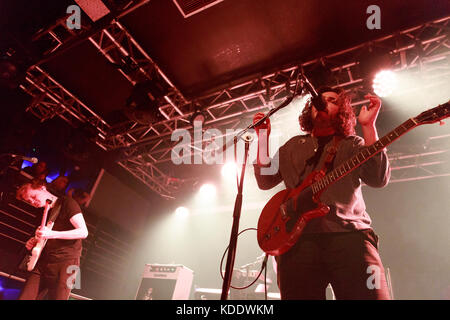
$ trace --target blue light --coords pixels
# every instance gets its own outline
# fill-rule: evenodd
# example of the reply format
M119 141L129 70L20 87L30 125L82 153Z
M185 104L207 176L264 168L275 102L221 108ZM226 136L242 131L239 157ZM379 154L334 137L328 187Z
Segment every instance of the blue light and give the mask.
M46 179L47 183L51 183L54 180L59 176L59 174L57 171L56 173L50 174L46 176Z
M23 162L21 168L21 169L25 169L24 168L33 166L33 163L29 162L30 161L23 160Z
M14 289L10 288L12 289L5 289L3 292L3 299L6 300L16 300L19 298L21 291L21 289Z
M23 284L16 281L10 280L8 280L2 276L1 278L0 276L0 289L1 299L4 300L16 300L19 298L23 285Z

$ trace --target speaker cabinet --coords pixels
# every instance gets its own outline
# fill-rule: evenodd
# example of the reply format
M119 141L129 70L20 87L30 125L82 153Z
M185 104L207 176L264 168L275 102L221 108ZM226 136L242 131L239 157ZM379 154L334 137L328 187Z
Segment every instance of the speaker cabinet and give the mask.
M140 285L136 295L136 300L188 300L190 295L193 279L193 271L182 265L146 264L144 270Z

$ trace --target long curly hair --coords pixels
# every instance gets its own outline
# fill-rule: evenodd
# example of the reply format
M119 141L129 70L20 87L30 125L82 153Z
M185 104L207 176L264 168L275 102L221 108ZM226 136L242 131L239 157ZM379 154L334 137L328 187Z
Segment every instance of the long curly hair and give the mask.
M338 114L332 122L332 127L336 130L336 134L344 136L355 135L356 118L354 110L351 104L351 99L350 95L346 93L343 89L338 88L334 89L330 87L323 87L317 90L319 95L325 92L334 92L338 94L337 104L339 108ZM302 130L307 133L311 133L313 131L312 108L312 104L310 99L306 104L299 117L299 123Z

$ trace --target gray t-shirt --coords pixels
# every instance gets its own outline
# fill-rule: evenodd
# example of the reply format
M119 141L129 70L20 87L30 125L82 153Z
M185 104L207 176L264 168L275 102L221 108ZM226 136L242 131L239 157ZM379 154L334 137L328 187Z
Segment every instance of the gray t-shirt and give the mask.
M371 218L367 212L361 189L362 183L372 187L384 187L388 183L390 176L390 168L386 150L384 149L338 181L330 185L322 194L320 198L322 202L331 207L330 214L310 220L302 233L342 232L369 229L371 224ZM280 148L271 161L271 166L276 170L270 170L254 165L255 176L259 187L264 190L271 189L283 181L287 188L292 189L296 187L314 170L322 169L325 160L327 148L334 143L333 139L326 143L319 160L315 166L310 163L316 152L320 152L317 138L308 135L294 136ZM338 145L338 149L333 162L333 168L337 167L365 148L363 139L358 136L349 136L342 139Z

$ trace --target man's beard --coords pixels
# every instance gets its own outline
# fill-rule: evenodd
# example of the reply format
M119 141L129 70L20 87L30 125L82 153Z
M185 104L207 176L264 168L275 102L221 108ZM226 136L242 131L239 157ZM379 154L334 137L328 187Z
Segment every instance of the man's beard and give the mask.
M322 111L318 112L316 116L313 120L313 131L314 135L318 136L329 135L334 134L336 131L336 127L337 121L336 117L330 117L327 112Z

